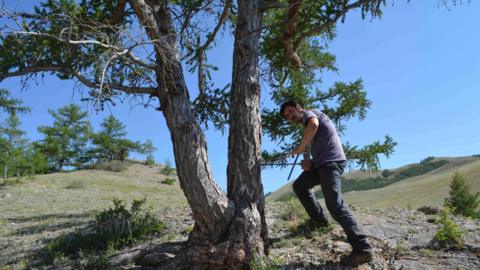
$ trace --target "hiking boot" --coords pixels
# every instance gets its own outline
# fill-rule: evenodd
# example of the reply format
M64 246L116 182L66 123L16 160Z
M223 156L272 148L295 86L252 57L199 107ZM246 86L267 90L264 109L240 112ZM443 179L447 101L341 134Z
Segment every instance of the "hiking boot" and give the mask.
M357 266L364 263L371 262L373 259L373 251L367 251L353 250L350 254L342 258L341 257L340 263L347 266Z

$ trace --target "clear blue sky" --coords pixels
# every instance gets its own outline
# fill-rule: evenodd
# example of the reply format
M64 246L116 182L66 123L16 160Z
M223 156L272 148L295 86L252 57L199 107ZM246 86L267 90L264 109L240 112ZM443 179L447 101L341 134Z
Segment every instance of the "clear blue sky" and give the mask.
M342 140L361 146L390 134L398 144L392 157L381 161L382 168L392 168L419 161L428 156L458 156L480 154L480 107L477 103L480 98L480 22L478 0L461 6L439 7L437 0L418 0L409 2L397 0L394 5L388 4L380 20L361 20L359 13L349 13L344 24L339 24L337 37L330 47L330 51L336 55L339 73L325 73L323 88L327 88L337 81L352 81L363 77L369 98L373 103L365 121L349 121L347 131ZM73 91L74 82L61 80L48 75L42 80L31 82L29 91L20 91L20 78L13 78L0 82L0 88L10 89L14 96L24 100L25 105L32 107L32 113L22 116L22 127L28 134L29 139L36 140L41 138L36 129L40 125L50 125L53 121L47 110L61 107L71 102L79 102L80 93ZM133 107L127 102L97 114L87 103L83 107L90 112L92 122L97 131L102 119L112 113L127 126L128 135L131 139L144 141L150 138L159 150L154 154L157 161L162 163L167 159L174 161L169 133L161 113L138 106ZM215 178L221 188L226 189L227 137L207 130L209 156ZM213 75L217 85L222 86L230 82L232 59L232 37L225 36L209 57L221 70ZM277 169L264 170L262 176L265 192L272 191L285 184L290 168L281 170ZM195 75L187 75L187 82L191 92L196 93ZM269 106L268 89L262 88L262 104ZM20 6L30 7L34 1L21 1ZM263 141L266 147L273 145L264 137ZM18 0L5 1L11 7ZM299 174L301 170L295 169L292 179Z

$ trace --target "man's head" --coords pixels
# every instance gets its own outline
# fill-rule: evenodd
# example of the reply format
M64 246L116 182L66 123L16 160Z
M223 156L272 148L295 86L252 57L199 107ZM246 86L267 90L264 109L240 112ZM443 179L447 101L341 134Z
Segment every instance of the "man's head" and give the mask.
M281 116L290 122L295 123L301 123L301 122L303 115L303 110L299 103L298 103L294 101L288 101L284 103L283 103L280 109L280 112Z

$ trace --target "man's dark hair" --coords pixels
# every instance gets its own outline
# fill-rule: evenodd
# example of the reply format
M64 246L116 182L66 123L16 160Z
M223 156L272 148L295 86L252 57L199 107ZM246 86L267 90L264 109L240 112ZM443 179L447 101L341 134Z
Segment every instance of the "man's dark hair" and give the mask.
M281 105L280 109L280 113L283 118L285 118L283 112L284 114L285 109L287 109L285 108L289 106L291 107L300 108L301 106L300 104L295 101L291 100L285 102Z

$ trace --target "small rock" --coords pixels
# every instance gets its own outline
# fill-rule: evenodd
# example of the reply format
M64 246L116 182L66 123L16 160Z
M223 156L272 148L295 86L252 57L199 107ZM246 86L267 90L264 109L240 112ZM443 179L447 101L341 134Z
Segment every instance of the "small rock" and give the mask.
M350 245L347 243L340 241L334 241L333 244L333 251L337 254L342 254L347 253L350 249Z
M140 253L140 251L135 251L137 252L122 254L120 254L113 257L109 260L109 265L112 266L117 267L115 266L127 265L133 263L135 259Z
M429 265L426 265L420 262L411 260L397 260L395 263L395 270L435 270L435 268Z
M143 266L157 266L166 261L175 257L175 255L170 253L151 253L153 254L148 254L142 258L137 261L137 263Z
M441 209L439 207L431 206L424 206L419 208L418 207L417 211L422 212L425 214L430 215L435 215L440 213Z

